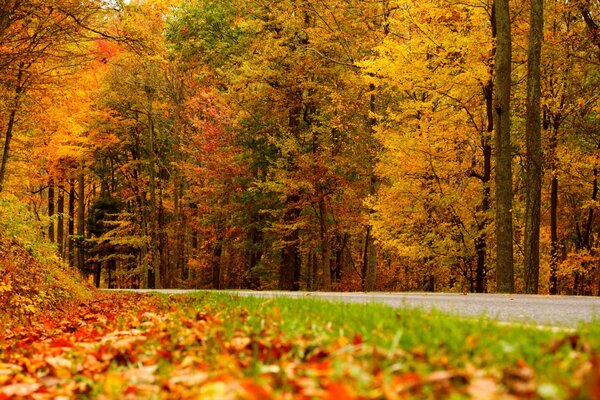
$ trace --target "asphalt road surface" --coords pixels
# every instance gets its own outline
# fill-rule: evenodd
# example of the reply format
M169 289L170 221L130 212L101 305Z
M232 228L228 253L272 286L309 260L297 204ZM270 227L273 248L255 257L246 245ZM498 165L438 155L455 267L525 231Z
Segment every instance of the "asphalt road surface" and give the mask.
M294 297L298 298L309 297L323 298L328 300L358 303L380 303L395 307L404 307L421 308L428 310L433 308L465 317L477 317L485 315L503 322L532 324L540 326L574 328L581 322L588 322L592 321L600 323L600 297L556 296L527 295L482 294L408 293L350 293L328 292L294 292L272 291L225 291L232 294L243 296L268 297ZM167 294L182 294L196 292L193 290L166 289L162 290L131 290L139 292L157 292Z

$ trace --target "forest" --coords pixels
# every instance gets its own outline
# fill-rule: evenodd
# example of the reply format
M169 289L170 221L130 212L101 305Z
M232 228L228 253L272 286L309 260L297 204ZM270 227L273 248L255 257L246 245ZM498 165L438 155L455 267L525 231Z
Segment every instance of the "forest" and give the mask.
M80 271L98 288L234 288L291 290L500 292L600 295L600 206L598 179L600 157L600 0L5 0L0 5L0 226L10 233L11 215L28 210L30 226L52 243L58 256Z

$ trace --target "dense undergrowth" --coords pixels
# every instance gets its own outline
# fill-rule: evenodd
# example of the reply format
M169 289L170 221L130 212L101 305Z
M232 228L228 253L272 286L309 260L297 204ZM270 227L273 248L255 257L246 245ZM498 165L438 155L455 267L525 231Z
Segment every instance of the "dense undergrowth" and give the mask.
M42 312L60 310L72 303L89 299L92 295L91 288L83 280L77 271L65 265L57 256L55 245L43 237L45 221L40 220L14 196L2 195L0 199L0 324L17 323L33 317Z

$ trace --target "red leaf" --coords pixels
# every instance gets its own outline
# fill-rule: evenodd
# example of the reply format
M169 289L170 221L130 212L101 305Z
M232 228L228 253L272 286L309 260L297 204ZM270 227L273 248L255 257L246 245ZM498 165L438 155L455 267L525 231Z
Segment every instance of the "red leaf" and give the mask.
M64 337L61 337L54 340L50 343L50 347L54 348L59 347L72 347L73 345L70 340Z
M345 386L339 383L334 382L327 386L327 394L325 399L330 400L350 400L354 398L348 391Z

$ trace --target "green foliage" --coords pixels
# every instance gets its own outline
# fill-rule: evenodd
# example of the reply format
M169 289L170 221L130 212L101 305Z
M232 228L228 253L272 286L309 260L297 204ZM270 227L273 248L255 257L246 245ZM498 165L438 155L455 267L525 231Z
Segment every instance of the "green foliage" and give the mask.
M167 22L166 39L172 44L173 48L185 60L191 61L199 59L208 64L218 67L231 62L232 57L238 55L245 45L245 35L248 28L233 0L201 1L195 0L182 2L176 9Z
M13 194L3 193L0 196L0 232L7 237L13 239L40 261L57 262L56 251L56 245L48 241L43 237L42 232L45 232L50 221L48 217L32 213L30 206L23 202Z

